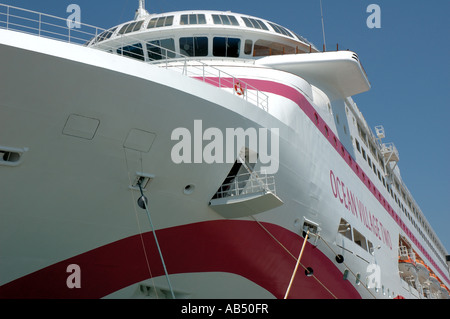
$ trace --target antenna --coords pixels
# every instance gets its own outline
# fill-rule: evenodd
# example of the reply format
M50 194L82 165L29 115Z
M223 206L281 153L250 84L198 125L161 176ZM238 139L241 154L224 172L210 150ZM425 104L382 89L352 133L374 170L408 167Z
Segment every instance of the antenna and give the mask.
M136 11L135 18L135 20L138 20L144 18L149 15L148 11L145 8L145 0L139 0L139 7Z
M322 4L322 0L320 0L321 19L322 23L323 39L323 51L326 51L326 46L325 33L324 24L323 13Z

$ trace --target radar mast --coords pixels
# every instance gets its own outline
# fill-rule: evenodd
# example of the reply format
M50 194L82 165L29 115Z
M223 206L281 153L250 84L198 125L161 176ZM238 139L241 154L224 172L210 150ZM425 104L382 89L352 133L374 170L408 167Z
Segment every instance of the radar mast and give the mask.
M139 0L139 7L136 11L135 18L135 20L139 20L144 18L149 15L149 13L145 8L145 0Z

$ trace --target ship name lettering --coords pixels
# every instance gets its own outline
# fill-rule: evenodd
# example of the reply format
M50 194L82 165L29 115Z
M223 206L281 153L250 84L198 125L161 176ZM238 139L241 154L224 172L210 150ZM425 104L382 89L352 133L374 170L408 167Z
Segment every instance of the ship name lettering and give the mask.
M345 184L339 177L334 174L333 170L330 170L330 183L332 192L335 198L349 211L369 230L380 240L392 250L392 244L389 232L378 219L354 193Z

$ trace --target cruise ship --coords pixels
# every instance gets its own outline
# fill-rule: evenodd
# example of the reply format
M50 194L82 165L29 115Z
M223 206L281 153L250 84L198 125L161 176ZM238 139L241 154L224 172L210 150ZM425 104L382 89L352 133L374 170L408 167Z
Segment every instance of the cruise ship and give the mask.
M7 5L0 6L0 297L8 299L37 298L130 298L177 299L217 298L290 299L449 299L449 254L400 176L399 153L394 144L388 141L383 126L370 127L352 97L370 90L371 85L357 53L350 51L322 51L302 36L274 22L242 13L198 10L150 14L141 0L133 20L105 29Z

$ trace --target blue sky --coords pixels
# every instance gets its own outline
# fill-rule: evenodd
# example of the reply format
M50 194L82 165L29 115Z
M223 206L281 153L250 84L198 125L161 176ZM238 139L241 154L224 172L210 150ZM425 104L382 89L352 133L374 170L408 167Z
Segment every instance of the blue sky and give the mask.
M450 145L450 43L449 39L450 29L450 0L419 0L415 1L395 0L322 0L327 50L334 50L339 42L339 49L348 49L357 52L372 84L371 91L353 97L372 129L378 125L383 125L386 132L385 142L394 142L400 154L399 166L403 180L446 248L450 251ZM253 15L278 23L305 37L322 49L323 39L319 0L280 0L276 1L258 0L237 1L193 0L188 1L176 0L146 0L147 11L157 13L189 9L204 9L229 11ZM133 18L139 0L0 0L2 3L63 17L69 16L66 9L69 4L78 4L81 9L81 22L107 28ZM381 29L371 29L366 26L366 19L370 14L365 11L370 4L378 4L381 10Z

